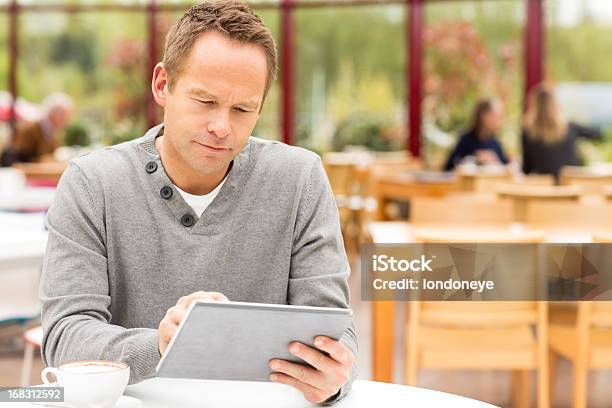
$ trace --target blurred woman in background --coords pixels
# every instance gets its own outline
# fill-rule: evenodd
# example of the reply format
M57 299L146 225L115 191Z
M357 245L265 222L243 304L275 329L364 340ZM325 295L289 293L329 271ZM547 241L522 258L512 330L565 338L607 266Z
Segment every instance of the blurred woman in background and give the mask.
M449 156L445 166L445 171L451 171L467 157L472 156L477 164L485 165L490 164L507 164L508 160L501 145L497 139L496 134L502 126L503 122L503 108L500 101L493 99L481 99L475 106L470 127L468 131L461 136L459 141Z
M579 137L594 139L601 139L602 135L600 131L566 121L559 110L553 90L549 87L542 84L532 90L529 95L527 108L524 118L523 129L521 137L522 143L523 158L522 167L524 173L552 174L558 182L561 166L577 166L583 164L577 153L576 142Z

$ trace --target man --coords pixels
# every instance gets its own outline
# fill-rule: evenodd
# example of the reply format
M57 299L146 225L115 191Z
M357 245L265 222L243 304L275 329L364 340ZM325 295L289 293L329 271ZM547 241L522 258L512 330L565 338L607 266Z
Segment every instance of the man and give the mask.
M131 383L150 377L190 304L194 299L223 300L337 307L348 308L348 266L332 193L318 156L305 150L250 137L277 69L276 49L269 31L245 3L235 0L221 0L192 6L167 35L164 59L155 68L151 87L156 101L164 110L164 123L149 130L141 139L99 151L73 161L60 182L56 200L48 215L49 240L41 285L43 330L42 354L46 364L56 365L69 360L92 359L122 360L131 366ZM270 362L271 380L296 387L311 403L334 402L346 395L356 374L355 358L357 343L353 327L339 341L317 337L314 348L292 342L289 351L315 368L274 359Z
M36 162L45 160L52 157L55 150L58 146L58 140L59 136L69 123L73 107L72 99L68 95L61 93L55 93L48 96L43 103L43 118L39 121L26 124L18 129L15 141L6 149L2 156L2 166L9 166L16 162Z

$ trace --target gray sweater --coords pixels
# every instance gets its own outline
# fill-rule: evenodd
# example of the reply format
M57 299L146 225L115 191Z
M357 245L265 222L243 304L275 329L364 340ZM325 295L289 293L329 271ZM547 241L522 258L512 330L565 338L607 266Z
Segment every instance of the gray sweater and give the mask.
M338 215L329 183L317 155L304 149L252 138L238 155L219 194L199 218L176 190L164 170L154 140L164 130L160 124L136 140L100 150L72 161L60 181L55 200L46 218L49 236L41 283L43 337L42 354L45 364L56 366L68 361L91 359L119 360L131 365L131 384L153 376L160 358L157 327L167 311L180 297L199 290L221 292L233 301L320 306L347 308L349 268L340 231ZM353 327L341 338L357 356L357 339ZM338 397L345 395L356 375L355 365L351 378Z

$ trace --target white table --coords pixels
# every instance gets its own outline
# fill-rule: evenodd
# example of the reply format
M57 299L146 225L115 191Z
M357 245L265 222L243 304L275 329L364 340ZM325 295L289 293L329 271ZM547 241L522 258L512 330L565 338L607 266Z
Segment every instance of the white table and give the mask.
M155 378L127 388L125 395L139 399L142 403L141 408L167 408L171 407L192 408L302 408L317 406L307 402L299 392L287 386L271 383L217 381L169 379ZM485 408L494 406L486 403L459 396L426 389L375 382L359 380L354 383L351 394L333 406L339 408L371 408L379 406L386 408L418 408L422 407ZM21 403L0 403L0 407L13 408L40 407L40 405Z
M39 311L38 287L41 267L43 262L47 238L47 233L44 229L44 213L16 213L0 211L0 320L15 318L37 316Z
M184 408L199 407L214 408L218 407L229 408L298 408L314 406L304 399L301 393L287 386L273 383L260 383L165 379L156 378L127 388L125 394L139 399L143 402L143 408L180 407ZM357 380L350 395L334 406L341 408L371 408L377 406L388 408L397 407L442 407L467 408L492 407L492 405L463 397L420 388Z
M10 192L0 192L0 210L22 211L23 210L47 210L53 202L56 190L56 188L50 187L27 187Z
M0 211L0 273L6 269L24 266L41 266L46 246L47 234L44 228L45 213L26 213L4 212Z

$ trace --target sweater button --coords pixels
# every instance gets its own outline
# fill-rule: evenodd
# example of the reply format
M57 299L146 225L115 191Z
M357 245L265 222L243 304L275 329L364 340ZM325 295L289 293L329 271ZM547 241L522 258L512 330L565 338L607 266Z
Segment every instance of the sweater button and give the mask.
M190 214L186 214L181 217L181 221L182 225L186 227L190 227L193 225L194 221L194 217Z
M172 188L168 186L164 186L160 191L160 194L162 198L167 200L171 198L173 194L173 192Z
M158 166L156 162L152 161L150 162L148 162L145 167L146 172L150 174L155 172L158 168Z

